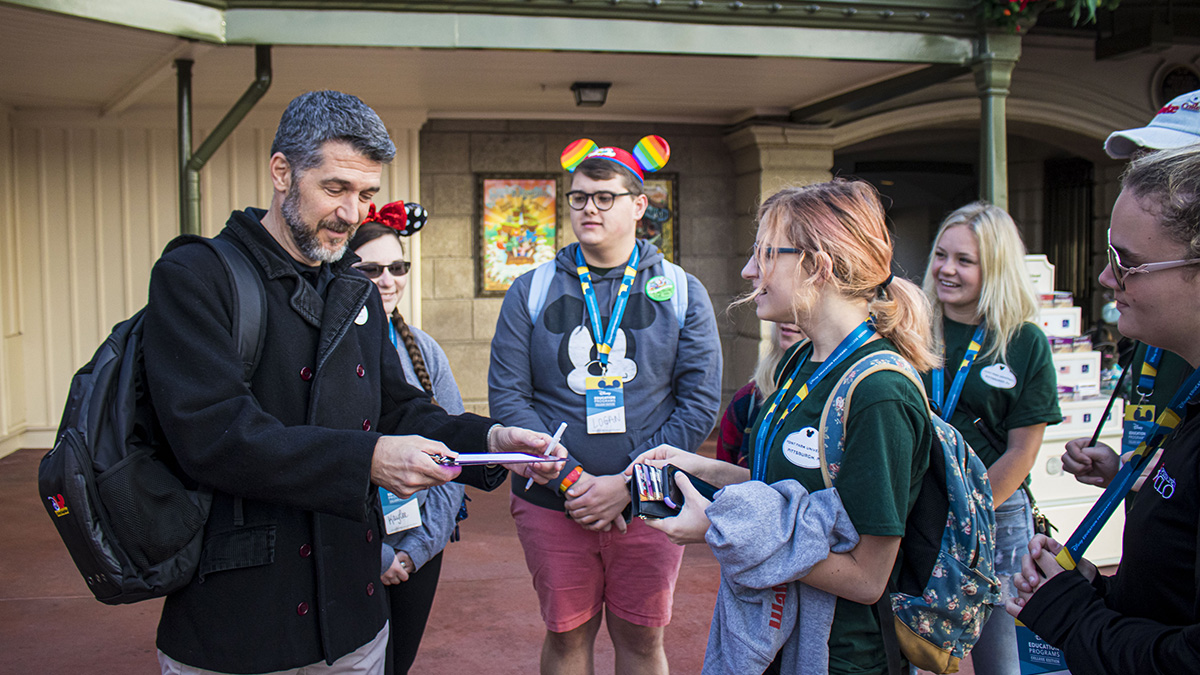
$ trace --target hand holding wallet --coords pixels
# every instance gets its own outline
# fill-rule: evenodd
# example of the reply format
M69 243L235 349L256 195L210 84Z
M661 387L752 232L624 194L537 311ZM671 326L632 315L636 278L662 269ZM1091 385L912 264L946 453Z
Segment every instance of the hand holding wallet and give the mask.
M701 495L710 500L714 498L717 488L673 465L668 465L661 468L645 464L635 464L632 478L629 482L631 497L631 515L635 517L648 518L664 518L677 516L684 503L683 493L675 481L675 474L680 473L686 475Z

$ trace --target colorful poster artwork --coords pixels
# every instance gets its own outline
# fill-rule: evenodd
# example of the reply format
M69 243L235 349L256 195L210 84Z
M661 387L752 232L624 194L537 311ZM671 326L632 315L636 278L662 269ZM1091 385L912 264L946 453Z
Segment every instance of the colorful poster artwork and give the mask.
M555 256L557 241L557 178L483 178L481 185L481 294L502 295L517 277Z
M668 261L678 263L676 226L677 220L676 191L675 177L646 178L644 187L649 203L646 213L637 225L637 237L648 241L656 246Z

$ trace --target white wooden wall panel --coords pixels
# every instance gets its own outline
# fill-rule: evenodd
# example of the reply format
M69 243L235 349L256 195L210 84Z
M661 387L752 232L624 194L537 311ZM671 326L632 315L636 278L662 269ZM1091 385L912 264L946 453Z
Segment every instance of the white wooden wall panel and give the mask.
M115 120L66 111L15 113L0 108L0 236L6 244L0 250L0 456L20 447L49 447L73 372L86 362L113 325L144 306L152 265L178 229L176 136L173 111L136 111ZM210 237L220 231L232 209L269 206L272 190L266 165L280 111L255 111L222 146L201 173L202 233ZM379 204L397 199L418 200L417 132L424 121L423 113L380 110L397 145L397 161L384 172ZM195 145L203 140L223 111L197 112ZM413 278L401 310L409 317L420 317L411 300L420 298L419 279Z

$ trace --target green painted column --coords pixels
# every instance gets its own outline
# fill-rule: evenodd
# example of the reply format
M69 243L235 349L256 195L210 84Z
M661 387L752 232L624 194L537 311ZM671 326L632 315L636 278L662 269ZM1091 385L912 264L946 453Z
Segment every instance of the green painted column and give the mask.
M1006 100L1010 90L1012 72L1020 55L1020 36L1013 34L985 33L979 38L977 55L972 64L981 105L980 138L980 197L1004 209L1008 209Z

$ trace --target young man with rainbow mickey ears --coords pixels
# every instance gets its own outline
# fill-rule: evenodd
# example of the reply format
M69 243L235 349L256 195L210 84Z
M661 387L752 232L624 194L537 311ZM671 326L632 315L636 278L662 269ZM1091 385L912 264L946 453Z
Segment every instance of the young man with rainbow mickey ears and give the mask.
M644 172L660 169L669 158L669 145L658 136L646 136L632 153L580 138L567 147L562 156L563 167L573 174L567 197L576 244L569 245L541 267L518 278L505 297L492 344L489 383L490 413L507 423L550 432L567 422L562 441L571 455L557 479L544 486L513 480L512 510L547 628L541 659L541 673L589 673L603 608L614 647L617 673L667 673L663 640L684 549L638 520L625 521L630 495L623 472L636 456L664 442L693 452L713 428L720 405L721 349L710 299L701 282L671 263L654 246L635 237L635 227L649 205L643 189Z

